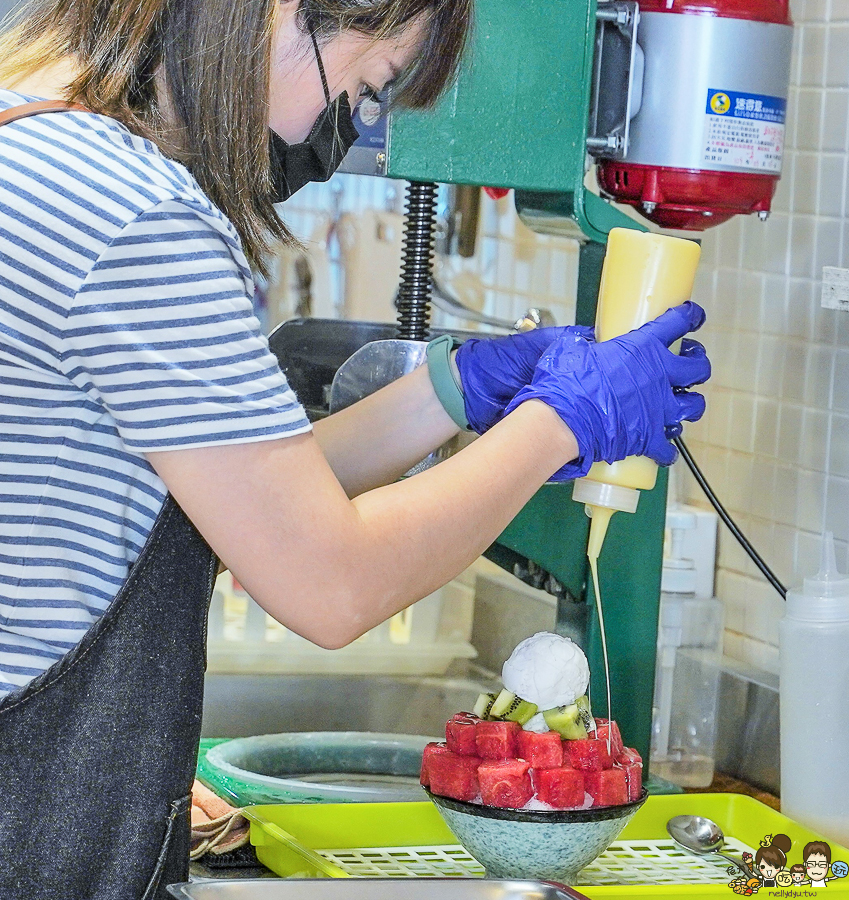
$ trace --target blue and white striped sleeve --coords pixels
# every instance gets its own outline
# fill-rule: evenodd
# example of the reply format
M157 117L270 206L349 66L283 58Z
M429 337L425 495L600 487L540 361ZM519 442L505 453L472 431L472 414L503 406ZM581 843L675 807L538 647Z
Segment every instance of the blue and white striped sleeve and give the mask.
M269 349L251 305L252 278L234 233L210 211L183 199L160 202L125 225L104 250L78 290L65 321L60 364L65 374L89 396L92 417L108 412L127 447L140 452L259 441L303 433L312 427Z

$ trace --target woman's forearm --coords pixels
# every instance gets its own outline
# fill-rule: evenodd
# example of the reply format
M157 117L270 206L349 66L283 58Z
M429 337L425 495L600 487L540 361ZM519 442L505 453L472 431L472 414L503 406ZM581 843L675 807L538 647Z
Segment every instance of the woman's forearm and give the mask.
M316 423L314 429L315 436L327 461L349 497L354 497L372 489L393 482L438 447L459 433L459 429L445 411L434 391L425 365L348 408Z
M410 601L428 595L465 569L490 546L553 472L580 452L573 435L552 410L537 401L527 403L469 447L439 465L402 482L372 491L353 500L371 555L371 566L358 571L358 586L353 597L371 596L373 602L359 608L367 618L348 635L348 640L409 605Z
M574 436L553 410L538 401L529 401L461 452L425 472L348 499L311 434L273 441L148 454L148 458L192 521L257 602L287 627L325 647L341 647L388 617L430 593L464 570L500 533L551 474L579 453Z

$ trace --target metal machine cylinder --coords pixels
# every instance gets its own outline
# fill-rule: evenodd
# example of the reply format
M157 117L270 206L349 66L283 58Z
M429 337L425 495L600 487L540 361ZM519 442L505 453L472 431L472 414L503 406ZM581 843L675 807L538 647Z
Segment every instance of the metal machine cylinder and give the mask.
M638 208L649 219L662 227L701 230L744 212L767 216L781 170L792 36L788 7L784 0L641 0L638 39L645 58L641 105L630 125L630 143L623 159L603 159L598 166L598 181L604 195Z

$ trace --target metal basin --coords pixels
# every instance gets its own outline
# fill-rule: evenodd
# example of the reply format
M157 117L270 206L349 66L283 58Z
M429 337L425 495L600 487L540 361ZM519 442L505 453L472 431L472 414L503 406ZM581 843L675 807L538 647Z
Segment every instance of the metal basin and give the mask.
M472 708L479 692L498 689L496 680L488 677L448 676L420 677L344 675L229 675L207 674L202 733L204 737L239 737L287 732L346 731L393 733L440 736L444 733L445 721L455 712Z

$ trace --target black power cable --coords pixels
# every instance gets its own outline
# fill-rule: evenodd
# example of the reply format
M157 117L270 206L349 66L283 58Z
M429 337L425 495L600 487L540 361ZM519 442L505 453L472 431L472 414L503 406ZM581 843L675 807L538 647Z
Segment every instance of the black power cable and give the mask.
M719 516L764 576L780 595L782 599L786 599L787 590L739 528L714 492L698 465L695 461L681 437L675 437L674 442L685 462Z

